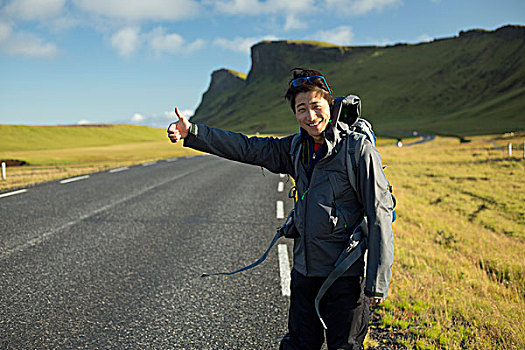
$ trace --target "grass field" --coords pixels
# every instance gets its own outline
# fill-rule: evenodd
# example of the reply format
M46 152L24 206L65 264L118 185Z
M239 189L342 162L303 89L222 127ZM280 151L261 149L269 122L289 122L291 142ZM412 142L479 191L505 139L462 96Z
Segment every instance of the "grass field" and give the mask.
M435 141L411 147L396 148L393 140L382 139L378 142L384 165L398 202L397 210L398 218L394 224L395 242L395 258L389 299L375 311L382 317L380 323L373 332L387 337L371 337L366 341L369 347L379 346L384 339L389 347L413 349L525 349L525 163L523 152L524 134L511 136L479 136L471 138L471 143L461 143L455 138L438 137ZM31 165L9 168L7 180L0 182L0 189L13 187L154 160L192 154L196 152L169 143L163 130L130 126L92 127L61 127L57 128L0 126L3 137L0 141L0 159L16 159L28 161ZM507 156L507 145L511 141L514 146L512 158Z
M399 148L385 146L380 149L388 178L393 185L398 204L397 209L398 218L394 225L396 247L390 296L378 310L381 316L381 327L399 347L410 349L525 349L525 162L523 154L524 134L518 137L502 138L483 136L473 138L471 143L460 144L457 139L439 138L432 142L413 147ZM507 142L514 143L513 158L507 156ZM371 339L369 345L379 345Z
M13 167L7 167L7 181L0 181L0 190L25 186L36 183L53 180L125 166L167 158L197 154L197 152L190 149L183 148L181 144L171 144L167 138L165 130L129 125L119 125L85 126L81 127L75 126L53 127L0 125L0 160L13 159L25 161L30 165Z

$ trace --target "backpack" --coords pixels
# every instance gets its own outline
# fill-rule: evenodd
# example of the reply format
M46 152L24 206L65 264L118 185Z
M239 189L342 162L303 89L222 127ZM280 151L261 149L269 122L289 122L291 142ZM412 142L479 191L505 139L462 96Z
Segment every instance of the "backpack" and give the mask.
M376 144L376 137L371 125L368 121L360 117L361 111L361 101L359 97L354 95L347 95L349 96L336 98L332 112L332 117L335 123L340 119L348 125L351 132L355 132L363 135L366 137L360 139L353 150L348 149L350 141L346 140L346 151L351 153L355 156L351 158L351 164L346 163L347 169L347 173L349 181L354 190L357 194L356 171L359 160L359 153L362 147L364 140L367 139L375 148ZM393 194L393 188L388 181L388 188L394 204L394 208L396 207L396 200ZM392 223L397 219L396 214L394 209Z
M351 150L350 145L350 140L348 136L345 141L345 146L346 154L352 155L346 158L346 164L348 180L356 193L358 193L356 172L363 143L367 140L375 147L376 142L376 138L370 123L364 119L360 118L361 110L361 103L360 98L354 95L347 95L349 96L336 98L332 111L332 122L336 125L339 120L347 124L350 132L354 132L363 135ZM366 218L356 227L349 237L347 245L336 261L334 270L327 277L317 293L315 300L315 308L317 315L325 329L328 329L320 314L319 305L321 299L334 281L344 274L352 264L356 261L366 252L367 246L368 228ZM396 204L396 200L392 192L392 187L388 181L388 188L391 195L395 209ZM396 214L394 209L392 222L396 221Z

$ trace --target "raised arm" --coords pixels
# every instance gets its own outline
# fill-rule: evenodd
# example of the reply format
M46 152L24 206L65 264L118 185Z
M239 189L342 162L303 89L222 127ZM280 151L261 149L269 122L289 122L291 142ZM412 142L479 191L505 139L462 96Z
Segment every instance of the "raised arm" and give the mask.
M172 123L168 128L168 136L172 142L177 142L184 138L184 146L212 154L232 160L254 165L262 166L275 173L285 173L295 176L290 154L291 141L294 135L283 138L265 137L248 137L242 134L216 128L209 127L202 124L195 124L191 123L176 109L176 113L179 118L177 122Z

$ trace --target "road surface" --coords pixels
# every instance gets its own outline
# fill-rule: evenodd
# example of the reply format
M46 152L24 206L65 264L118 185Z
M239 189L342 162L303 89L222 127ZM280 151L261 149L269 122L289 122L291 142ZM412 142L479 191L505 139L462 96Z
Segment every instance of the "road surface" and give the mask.
M271 253L266 262L253 270L230 277L200 277L201 273L231 270L257 260L283 220L276 218L276 203L283 200L286 214L292 205L286 196L290 184L278 175L266 172L264 177L260 168L223 160L211 155L145 164L61 181L51 182L0 196L0 349L130 349L275 349L286 330L288 298L282 293L277 246ZM283 239L279 242L287 245L290 253L291 243Z

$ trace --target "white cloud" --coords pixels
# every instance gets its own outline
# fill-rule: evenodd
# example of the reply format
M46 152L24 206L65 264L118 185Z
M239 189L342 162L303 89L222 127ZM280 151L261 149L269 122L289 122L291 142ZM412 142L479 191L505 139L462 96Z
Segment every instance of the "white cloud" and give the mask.
M168 123L179 120L175 112L173 111L168 111L164 112L164 114L165 117L168 122ZM179 112L186 118L189 119L194 115L194 110L188 109L184 109Z
M145 120L145 117L142 115L138 113L136 113L132 116L131 121L134 122L141 122Z
M350 45L353 38L353 32L351 27L343 25L335 28L318 32L314 34L313 38L317 40L328 42L340 45Z
M137 51L141 45L142 40L140 36L140 29L133 27L127 27L122 29L116 33L112 36L111 41L112 46L116 49L119 54L124 57L129 57Z
M361 15L373 11L380 11L386 7L390 7L402 4L403 0L326 0L326 4L328 8L335 10L340 13L347 15Z
M190 43L186 43L185 39L180 35L176 33L166 33L162 27L157 27L149 33L145 35L150 46L156 54L169 53L174 54L181 53L188 54L197 50L201 49L204 45L204 41L200 39L196 39L196 40Z
M174 53L180 50L185 43L184 39L180 35L176 33L166 34L163 28L158 27L148 34L149 40L149 46L157 53L165 52L163 51Z
M315 0L289 0L287 1L277 0L206 0L203 3L211 8L214 14L223 14L235 16L256 16L263 17L268 14L277 17L284 18L283 30L287 31L307 28L309 23L305 16L312 15L312 9L320 9ZM246 45L244 45L244 50L239 49L235 51L245 51Z
M252 46L257 43L264 40L277 40L277 38L272 36L267 36L263 37L247 37L245 38L241 37L237 37L233 39L218 38L213 41L213 45L229 50L236 52L249 53Z
M78 121L77 124L78 125L83 125L92 124L89 120L83 119L82 119Z
M194 111L189 109L186 109L181 111L182 115L188 119L189 119L194 115Z
M74 0L74 3L80 8L86 11L102 16L122 19L134 21L145 20L179 20L194 16L199 13L200 7L199 2L195 0L150 0L146 1L142 0Z
M286 16L286 18L284 28L284 30L288 31L289 30L299 29L303 29L307 27L307 21L304 20L304 18L299 18L298 20L297 16L293 15L294 14L290 14Z
M79 18L76 18L68 14L63 16L62 16L55 19L49 23L50 26L53 31L61 31L76 27L82 24L83 20Z
M121 56L128 57L137 52L145 42L155 54L159 55L164 53L175 54L181 53L185 55L203 48L205 42L201 39L197 39L193 42L187 43L183 37L176 33L166 33L162 27L158 27L147 33L141 33L140 29L136 27L126 27L114 34L111 39L111 44Z
M176 120L177 118L176 113L173 111L167 111L163 113L165 114L164 115L167 120L172 121ZM183 114L184 116L184 113Z
M429 42L433 41L433 38L427 34L423 34L416 38L416 42Z
M55 44L49 43L45 43L38 37L30 33L15 33L2 42L1 49L11 55L18 56L23 56L45 58L52 58L56 56L57 52L57 48Z
M188 53L189 53L200 50L201 49L205 46L205 41L201 39L196 39L196 40L186 46L185 52Z
M58 16L60 14L65 10L65 0L14 0L5 6L4 11L8 14L12 16L28 20L41 19Z
M0 42L4 41L10 37L12 33L12 30L10 25L9 24L0 22Z
M159 128L167 128L169 124L177 120L176 114L172 111L167 111L159 115L155 114L149 115L144 115L139 113L135 113L130 119L126 121L121 121L117 123L130 123L134 124ZM194 115L194 110L186 109L181 111L184 116L189 119Z
M217 12L229 14L234 15L238 14L251 15L256 15L264 11L264 3L262 3L257 0L233 0L219 1L209 0L205 2L205 3L214 7Z
M311 10L314 5L314 0L290 0L286 1L278 0L268 0L264 1L254 0L224 0L220 1L212 0L206 0L204 3L214 8L215 11L222 13L233 15L256 15L272 13L278 13L293 14L308 11L306 10Z

